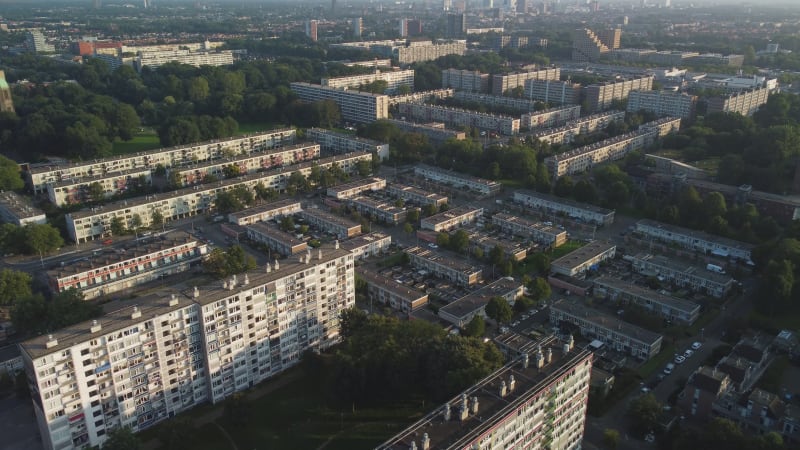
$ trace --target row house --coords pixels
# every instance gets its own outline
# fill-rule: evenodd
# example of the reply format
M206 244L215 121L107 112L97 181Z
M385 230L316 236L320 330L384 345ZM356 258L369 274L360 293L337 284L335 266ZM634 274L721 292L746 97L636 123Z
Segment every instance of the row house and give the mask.
M444 253L436 252L420 247L410 247L405 250L406 254L410 257L411 264L419 269L426 270L435 276L455 283L461 286L468 286L476 284L482 280L482 268L474 266L460 259L454 258Z

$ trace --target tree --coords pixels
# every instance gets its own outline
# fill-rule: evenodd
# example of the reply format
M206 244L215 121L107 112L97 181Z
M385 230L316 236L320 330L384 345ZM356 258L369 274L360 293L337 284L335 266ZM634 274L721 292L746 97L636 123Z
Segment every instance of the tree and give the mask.
M256 267L256 263L255 258L245 252L243 248L237 244L225 250L216 247L206 258L203 262L203 267L206 272L210 273L218 278L224 278L231 275L243 273Z
M538 252L528 258L528 261L537 273L543 275L549 273L550 269L550 260L549 256L542 252Z
M32 253L44 254L57 249L64 245L64 241L57 229L48 224L32 224L24 226L26 243Z
M529 296L536 301L539 302L550 297L551 293L551 288L548 282L544 278L540 277L536 277L528 286L529 292Z
M141 227L143 222L141 217L138 213L134 213L131 217L130 222L130 229L134 231L135 232Z
M279 225L281 230L288 232L290 232L294 231L295 227L295 223L292 216L288 215L286 215L281 218L280 225Z
M30 296L32 294L31 287L31 283L32 279L30 275L24 272L3 268L0 272L0 305L5 306L11 306L16 299Z
M243 202L231 191L219 193L215 201L215 206L219 212L225 214L243 209L244 207Z
M449 233L441 232L437 234L436 240L436 244L439 246L444 248L448 248L450 244L450 237Z
M226 179L234 178L242 175L241 167L236 164L230 164L223 167L223 174Z
M88 195L90 199L95 202L99 202L105 199L105 192L103 187L101 183L97 182L92 182L88 187Z
M617 181L609 186L606 193L609 204L614 207L619 207L627 205L630 200L631 193L627 185L621 181Z
M110 228L112 235L117 236L124 235L126 232L126 228L124 220L121 216L116 216L111 219L110 224Z
M513 317L513 312L509 304L503 297L495 296L490 299L485 307L485 312L488 317L494 320L499 324L508 322Z
M412 208L407 211L406 220L409 223L416 224L419 222L420 218L420 210L417 208Z
M618 430L606 428L603 433L603 444L606 449L611 450L616 450L618 446L620 439L620 434Z
M366 324L367 320L367 313L354 306L343 311L340 315L340 331L343 337L347 338L352 336Z
M22 189L24 186L24 182L21 176L19 165L12 160L0 154L0 190L5 191L9 191Z
M155 228L162 226L164 223L164 217L162 213L158 210L154 209L151 214L151 227L157 227Z
M160 426L158 435L161 442L166 449L171 450L178 450L187 448L187 443L193 440L195 432L191 419L187 417L179 416L165 422ZM103 449L106 448L104 444Z
M408 222L404 224L404 231L405 233L411 235L414 231L414 227Z
M597 191L593 184L586 180L579 180L575 185L573 191L574 198L579 201L589 203L594 203L598 198Z
M572 195L574 184L571 177L567 176L563 176L558 178L555 185L554 192L557 196L562 197L568 197Z
M455 251L460 252L465 251L469 243L469 235L464 229L458 229L450 238L450 248Z
M485 322L482 316L476 314L471 320L464 328L462 332L465 336L476 337L482 337L485 333Z
M357 170L360 176L365 177L371 174L372 172L372 162L362 160L357 163Z
M502 263L506 258L504 250L498 245L495 245L489 252L489 262L492 264L498 265Z
M662 410L662 406L653 394L646 394L638 397L631 401L626 413L631 423L632 429L637 436L643 436L656 428L659 416Z
M138 450L141 448L141 444L137 436L133 433L129 427L122 428L117 428L108 433L108 438L102 445L103 450Z
M534 303L532 299L523 296L516 300L515 301L513 308L515 312L522 313L533 307Z

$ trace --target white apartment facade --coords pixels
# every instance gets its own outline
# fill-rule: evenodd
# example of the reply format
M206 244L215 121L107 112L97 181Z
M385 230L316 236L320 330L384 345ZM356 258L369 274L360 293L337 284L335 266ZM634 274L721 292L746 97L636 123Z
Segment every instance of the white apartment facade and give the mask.
M422 134L427 137L432 144L438 145L443 143L450 139L463 140L467 137L464 131L445 129L444 123L420 123L410 122L403 120L399 120L389 119L388 122L397 127L403 131Z
M527 80L560 80L560 68L544 68L525 72L506 74L496 74L492 76L492 93L495 95L502 95L508 91L517 87L523 86Z
M378 191L386 188L387 184L385 179L376 177L372 177L341 184L327 188L327 196L340 200L352 198L361 195L362 193L369 192Z
M411 186L394 183L386 186L386 192L388 195L425 206L432 205L438 208L448 203L448 198L442 195L424 190Z
M283 199L260 206L229 214L228 218L229 222L237 225L244 226L258 222L271 220L283 216L296 214L302 210L301 202L292 199Z
M581 110L580 105L568 105L540 111L526 113L521 116L520 123L520 127L535 128L542 128L553 127L563 125L570 121L579 119Z
M452 88L458 91L477 92L488 92L490 75L476 71L462 70L450 68L442 71L442 88Z
M84 242L110 235L112 218L120 217L128 229L134 216L138 216L142 227L150 227L154 211L160 212L165 222L207 212L213 209L216 196L221 192L225 192L241 186L251 189L260 184L278 191L284 190L287 182L293 172L298 172L305 176L309 175L313 166L326 169L336 164L349 174L356 173L358 161L372 161L369 153L355 153L327 158L312 162L307 162L223 181L184 188L165 194L145 196L71 213L66 215L68 233L75 242Z
M595 240L555 260L551 264L551 272L555 274L559 274L571 277L575 277L581 275L606 260L614 258L616 254L616 245L598 240Z
M708 234L703 232L675 226L647 219L642 219L635 224L635 232L648 238L672 244L704 254L740 260L746 262L751 261L751 256L754 245Z
M342 120L360 123L370 123L382 119L388 118L389 97L387 95L341 90L329 87L301 82L290 82L291 89L301 101L312 102L327 100L332 100L340 107Z
M299 215L306 223L324 231L335 235L339 239L347 239L361 234L361 224L345 218L320 209L309 208L300 212Z
M592 280L594 297L607 297L612 300L636 305L650 312L673 322L678 322L685 325L691 325L699 318L700 310L700 305L694 302L677 298L659 293L638 285L618 279L603 276Z
M401 86L405 86L412 90L414 86L414 70L411 69L382 71L376 69L375 73L368 74L347 76L332 78L321 78L321 85L337 89L348 88L354 88L377 81L387 81L387 88L385 93L390 94L398 91Z
M405 221L409 210L408 206L399 207L391 203L362 196L357 196L347 200L348 204L361 214L388 225L397 225Z
M145 67L153 68L157 68L168 63L174 62L198 67L203 66L226 66L234 64L234 54L232 50L202 51L192 51L181 49L176 50L153 51L139 52L134 62L134 66L140 71Z
M524 88L524 98L534 101L539 101L554 104L576 104L580 103L581 95L581 85L567 81L561 81L557 79L552 80L548 79L544 80L538 80L532 79L525 81Z
M362 138L356 136L319 128L311 128L306 130L305 134L306 138L320 144L322 150L339 154L357 151L374 153L382 160L389 157L389 143L381 143L373 140Z
M299 254L303 254L309 250L307 243L297 238L290 233L264 223L254 223L246 227L246 233L248 238L252 241L264 244L272 250L284 256L291 256Z
M48 450L102 445L111 429L130 427L134 433L205 402L217 403L235 392L246 389L297 364L305 349L324 349L340 341L339 314L355 303L353 256L341 249L321 249L310 258L286 260L212 286L195 287L186 294L170 290L141 298L139 304L106 314L94 321L77 324L21 343L22 356L31 387L35 414L44 446Z
M378 256L388 251L391 244L391 236L381 232L370 232L372 233L363 234L340 242L340 247L352 253L356 261L364 259L373 256Z
M48 184L61 181L106 175L112 178L128 171L146 169L153 171L160 165L166 168L201 162L223 157L265 151L269 149L292 144L296 141L296 128L283 128L265 132L226 139L181 145L174 147L141 152L135 154L73 163L66 165L37 165L22 173L29 187L37 194L45 192Z
M497 213L492 216L492 224L504 231L517 236L521 236L539 244L552 248L558 247L567 242L567 235L566 231L551 225L533 221L525 218L504 213Z
M409 45L396 47L391 48L391 56L401 64L410 64L417 62L431 61L447 55L465 55L467 48L466 41L453 41L449 42L436 43L428 42L413 42Z
M571 121L565 125L553 128L547 128L533 133L533 136L540 141L551 144L568 144L572 142L576 136L591 133L603 129L613 122L624 120L625 112L621 111L610 111L598 113Z
M447 184L457 188L463 187L476 192L482 195L489 195L499 193L502 188L500 183L490 180L470 176L430 166L420 164L414 167L414 171L415 175L437 183Z
M735 282L730 276L710 271L705 268L676 260L672 260L660 255L654 255L641 253L626 258L631 262L633 270L642 275L657 277L661 281L670 282L676 286L690 289L697 292L705 293L716 298L723 298L732 288Z
M106 199L118 194L123 194L137 188L146 188L152 184L152 170L148 168L142 168L122 172L111 175L99 175L91 177L63 179L46 185L48 198L55 206L67 206L82 203L93 200L91 190L96 183L102 190L102 199Z
M452 259L443 253L437 253L421 247L413 247L405 249L406 254L410 257L411 264L417 268L427 270L436 276L450 281L456 283L461 286L468 286L476 284L482 280L482 269L471 265L461 260Z
M629 93L628 97L627 112L634 113L643 110L662 116L679 117L685 119L690 119L694 116L698 97L684 93L672 92L660 90L658 91L644 91L636 90Z
M587 204L532 191L520 190L514 193L514 201L523 205L549 214L560 215L565 215L573 219L601 226L612 224L614 221L615 211Z
M508 109L512 109L524 113L536 111L538 102L523 98L517 98L505 96L461 91L456 91L453 97L463 102L476 103L490 107L500 107Z
M424 218L420 222L420 228L424 230L430 230L436 232L440 232L449 231L462 226L466 225L475 221L483 215L483 208L478 208L465 205L450 209L446 211Z
M468 126L490 131L494 131L504 135L515 135L519 133L521 120L510 116L476 112L462 109L418 103L403 103L399 105L399 114L413 119L428 122L441 122L451 126Z

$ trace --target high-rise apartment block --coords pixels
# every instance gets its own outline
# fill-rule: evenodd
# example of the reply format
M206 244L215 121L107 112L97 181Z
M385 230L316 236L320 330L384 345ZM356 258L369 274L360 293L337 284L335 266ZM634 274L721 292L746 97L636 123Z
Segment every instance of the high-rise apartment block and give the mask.
M738 113L742 115L749 116L755 113L759 107L767 103L769 92L768 88L762 87L710 98L707 101L707 113L721 112L730 113Z
M443 56L454 54L463 56L466 52L466 42L462 41L457 41L438 43L429 42L414 42L401 46L394 46L389 49L389 55L394 58L401 64L411 64L415 62L431 61Z
M180 291L170 289L140 298L137 304L107 314L93 321L80 323L23 342L20 347L33 398L34 409L44 447L49 450L102 445L111 430L129 426L134 433L205 402L217 403L234 393L248 388L297 364L306 349L325 349L340 341L339 314L355 304L353 255L337 245L276 262L261 269L236 276L217 285L200 286Z
M13 100L9 84L6 82L4 71L0 69L0 112L14 112Z
M694 117L697 101L697 97L689 94L665 91L648 91L636 90L629 93L628 98L627 111L633 113L637 112L641 110L651 112L659 116L665 116L680 117L686 119L690 119Z
M587 28L575 30L573 39L572 60L580 62L597 61L602 56L608 53L610 49L593 31Z
M626 80L600 83L589 85L584 88L584 93L585 99L588 105L588 111L596 112L612 107L614 102L626 99L631 91L638 90L651 91L654 78L651 74Z
M506 350L514 356L512 361L379 446L377 450L435 449L440 450L473 449L498 450L514 448L543 448L566 450L579 449L583 436L593 356L591 352L575 347L571 335L567 343L550 336L537 341L526 340L518 346L511 346Z
M566 104L577 104L581 102L581 85L570 81L551 80L526 80L524 84L524 98L532 100L561 105Z
M461 70L451 68L446 70L442 70L442 88L452 88L459 91L478 92L488 92L490 74L484 74L478 71Z
M597 33L598 37L603 44L611 50L620 48L620 44L622 31L620 28L615 28L613 29L609 29L603 30Z
M362 33L363 29L363 21L361 17L351 19L350 23L352 31L352 36L355 38L361 38Z
M178 49L174 50L170 50L146 52L139 52L133 65L140 71L145 67L156 68L168 63L174 62L198 67L203 66L223 66L232 65L234 61L233 51L229 50L204 51L192 51L184 49Z
M334 88L354 88L377 81L385 81L387 84L386 93L394 93L402 86L406 86L409 90L413 90L414 84L414 70L410 69L402 70L391 70L381 71L376 69L374 73L321 79L321 85Z
M41 31L37 30L30 30L26 36L25 45L28 51L34 53L51 53L55 51L55 47L51 44L47 43L46 39L44 35Z
M318 20L308 20L305 24L305 32L306 36L310 38L312 41L316 42L318 39Z
M496 95L503 95L505 92L520 86L523 86L527 80L560 80L560 68L553 67L551 68L544 68L522 72L506 74L495 74L492 78L492 93Z
M342 118L347 121L362 123L370 123L382 119L388 118L389 97L384 95L344 90L301 82L294 82L290 84L291 89L301 101L312 102L324 100L333 100L340 107Z
M463 13L456 14L447 14L446 33L448 37L460 37L465 34L466 28L466 15Z

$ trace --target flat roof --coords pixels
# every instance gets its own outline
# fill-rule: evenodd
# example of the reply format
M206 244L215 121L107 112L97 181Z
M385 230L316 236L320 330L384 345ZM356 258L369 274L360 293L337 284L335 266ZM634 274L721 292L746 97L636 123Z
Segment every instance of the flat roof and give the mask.
M482 272L482 268L470 264L464 261L463 257L449 252L435 252L431 250L416 246L405 249L406 253L409 253L463 273L473 273Z
M91 183L100 180L117 178L140 174L149 174L154 170L151 168L147 168L143 167L141 168L134 168L121 171L109 172L109 173L92 176L70 176L52 184L56 188L81 184Z
M464 296L439 309L455 317L463 317L485 306L493 296L505 296L510 292L518 290L522 287L522 283L517 282L512 279L502 278L498 280Z
M542 222L534 221L524 217L503 213L496 213L493 218L497 217L500 220L518 224L527 227L532 228L538 231L558 235L566 232L566 231L551 225L546 225Z
M661 255L656 255L644 253L639 253L633 256L637 260L644 261L682 273L713 281L717 283L724 284L732 282L733 278L729 276L707 270L706 268L697 266L692 262L675 258L671 258Z
M518 190L514 193L519 193L520 195L524 195L567 206L580 209L587 211L604 215L614 214L614 210L604 208L588 204L550 195L527 190Z
M380 232L371 232L373 233L364 234L345 240L339 242L341 247L342 248L351 251L362 246L367 245L379 240L388 239L392 240L390 236L384 233Z
M381 211L396 214L401 213L407 211L407 207L398 207L391 203L383 201L379 201L368 197L362 196L358 196L348 199L350 202L364 206L380 210Z
M462 205L436 214L422 219L422 222L437 224L448 221L455 218L464 216L483 211L483 208L479 208L466 205Z
M602 241L596 240L557 259L551 263L551 266L556 266L573 269L584 263L588 260L600 255L617 247L613 244Z
M550 306L551 310L561 311L608 330L612 330L616 333L622 335L641 341L649 345L653 345L663 338L661 335L622 320L617 317L586 306L582 301L571 299L559 299Z
M438 406L429 414L377 447L376 450L408 450L414 441L420 449L423 433L428 435L431 449L464 449L473 441L488 432L500 422L506 419L537 393L541 392L584 360L591 359L592 355L589 351L575 347L565 354L563 350L563 344L551 335L536 342L535 346L545 352L549 349L552 353L552 361L546 364L540 369L533 363L534 355L530 354L530 364L525 369L520 356L445 403L451 409L451 420L444 422L442 414L443 406ZM463 395L470 403L473 397L477 397L479 408L478 414L469 414L466 420L462 421L456 416L462 403ZM500 386L504 381L507 385L513 376L516 387L504 397L500 397Z
M20 195L12 191L0 191L0 207L8 211L18 218L21 219L44 215L44 211L35 206L30 198L25 196Z
M636 138L644 134L647 131L641 130L637 130L635 131L612 137L601 141L556 154L548 157L557 162L568 160L572 158L590 153L616 144L622 142Z
M296 238L289 233L260 222L256 222L246 226L247 230L252 230L257 233L268 237L274 240L292 247L294 247L305 243L305 242Z
M407 185L395 183L390 183L392 184L387 185L387 192L393 189L396 190L406 192L422 197L434 200L439 200L443 199L447 202L448 197L437 193L421 189L414 186Z
M699 310L700 306L694 302L662 294L644 287L620 279L604 276L593 279L593 283L606 286L646 299L662 304L667 305L672 308L689 313Z
M361 224L349 219L337 215L321 209L315 208L306 208L299 212L300 216L309 216L333 224L333 225L348 228L360 227Z
M443 169L423 164L418 164L414 169L425 170L467 181L468 182L490 186L498 186L501 184L496 181L480 178L464 174L450 170Z
M158 154L173 151L179 151L183 149L190 149L206 145L215 144L222 144L256 137L265 136L286 132L295 131L294 127L285 127L263 132L247 134L226 139L217 139L163 148L106 158L98 159L91 161L83 161L66 164L44 165L31 168L30 173L39 173L46 172L74 167L86 166L133 158L138 157Z
M355 188L364 187L377 183L385 183L385 179L377 177L370 177L366 178L335 185L327 188L329 191L338 192Z
M89 329L94 325L91 320L78 323L25 341L20 344L21 349L32 358L38 358L45 355L62 351L75 345L84 342L94 336L104 335L133 326L169 312L195 304L206 305L254 287L269 283L314 266L299 261L299 256L279 261L279 269L274 268L268 273L264 267L236 276L239 283L233 290L223 289L221 280L198 287L199 297L193 299L191 288L182 291L172 288L167 288L156 293L137 298L137 305L125 307L108 313L96 319L102 330L92 334ZM322 264L350 254L345 250L322 246L322 259L318 259L319 251L312 252L312 264ZM57 340L57 345L46 348L50 335ZM131 318L135 307L141 313L141 317ZM169 306L173 293L178 303L174 306ZM245 274L249 280L249 285L243 286Z
M243 176L211 183L195 185L169 192L142 196L107 204L97 207L80 210L69 214L73 219L78 219L137 206L184 196L194 193L198 195L225 187L239 184L248 181L262 180L267 177L285 173L288 174L317 165L341 161L370 154L365 152L352 152L346 154L290 165L258 173L248 174Z
M262 205L246 209L241 211L230 213L229 216L238 219L259 215L263 213L287 207L287 206L296 205L300 208L301 202L291 198L286 198Z
M427 293L411 288L390 278L378 274L371 270L361 267L356 267L356 274L365 279L368 283L379 286L384 289L406 300L413 301L428 297Z
M361 137L355 135L322 128L313 127L308 129L307 129L306 133L316 133L333 136L342 139L349 140L362 143L367 145L376 146L389 145L378 141ZM309 138L313 140L313 135Z
M712 235L704 232L676 226L648 219L643 219L637 222L638 225L661 229L668 231L674 234L680 234L699 240L703 240L709 242L715 242L732 248L736 248L750 251L755 247L754 245L719 236Z
M190 164L171 167L170 171L182 172L190 170L197 170L216 166L233 164L244 161L262 158L270 155L287 152L317 147L321 146L317 143L300 143L287 146L272 148L257 152L253 152L243 155L236 155L232 157L222 157L194 164Z

